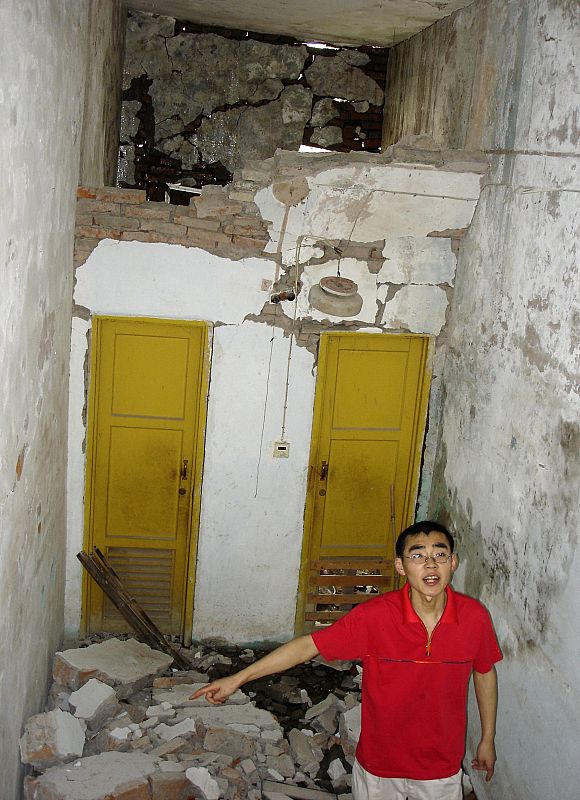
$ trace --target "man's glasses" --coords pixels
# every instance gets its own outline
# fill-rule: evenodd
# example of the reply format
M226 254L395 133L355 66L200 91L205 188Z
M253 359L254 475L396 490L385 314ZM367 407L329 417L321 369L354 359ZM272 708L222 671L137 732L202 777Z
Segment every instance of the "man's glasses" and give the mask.
M404 557L413 562L420 565L424 564L431 559L437 564L444 564L449 562L452 556L446 552L437 552L432 555L428 555L421 553L414 553Z

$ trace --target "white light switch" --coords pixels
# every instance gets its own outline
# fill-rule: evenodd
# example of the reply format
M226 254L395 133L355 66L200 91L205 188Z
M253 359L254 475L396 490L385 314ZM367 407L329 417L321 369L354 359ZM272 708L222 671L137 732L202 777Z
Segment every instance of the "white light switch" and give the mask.
M288 458L289 456L290 443L285 441L279 441L274 443L273 456L275 458Z

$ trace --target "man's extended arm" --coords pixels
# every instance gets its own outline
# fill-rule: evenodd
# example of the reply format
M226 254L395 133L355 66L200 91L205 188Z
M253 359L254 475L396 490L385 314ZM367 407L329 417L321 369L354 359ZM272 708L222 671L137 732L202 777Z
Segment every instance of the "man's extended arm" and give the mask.
M305 634L277 648L262 658L237 673L215 681L201 688L191 697L194 699L203 696L212 704L222 703L229 696L247 682L275 673L284 671L298 664L314 658L319 652L311 636Z
M481 739L477 749L476 756L471 762L474 769L486 772L486 781L492 780L496 759L495 744L494 744L498 695L497 686L497 678L495 666L487 673L473 672L474 685L479 711L481 723Z

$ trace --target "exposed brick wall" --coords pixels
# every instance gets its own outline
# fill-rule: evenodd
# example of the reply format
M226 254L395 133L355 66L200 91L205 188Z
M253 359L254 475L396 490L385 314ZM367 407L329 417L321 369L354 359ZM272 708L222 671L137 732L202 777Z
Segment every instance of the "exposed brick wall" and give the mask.
M202 248L212 253L234 259L261 255L268 240L267 223L260 218L257 208L254 216L251 212L252 204L239 202L219 193L197 197L187 206L148 201L144 190L108 187L104 188L79 187L78 192L74 260L75 267L83 263L101 239L128 241L156 242Z

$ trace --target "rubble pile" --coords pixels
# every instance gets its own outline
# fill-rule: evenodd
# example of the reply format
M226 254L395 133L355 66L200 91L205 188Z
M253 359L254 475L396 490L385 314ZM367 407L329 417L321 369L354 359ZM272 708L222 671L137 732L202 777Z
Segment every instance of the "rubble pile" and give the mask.
M25 800L257 800L282 800L286 798L350 800L351 767L360 726L360 669L349 662L328 664L320 657L277 676L260 679L235 692L223 705L213 706L204 699L190 700L196 690L212 680L238 670L264 653L197 646L186 652L194 669L179 672L171 668L172 658L132 639L110 638L56 654L46 712L29 718L20 743L22 761L30 767L25 782Z

